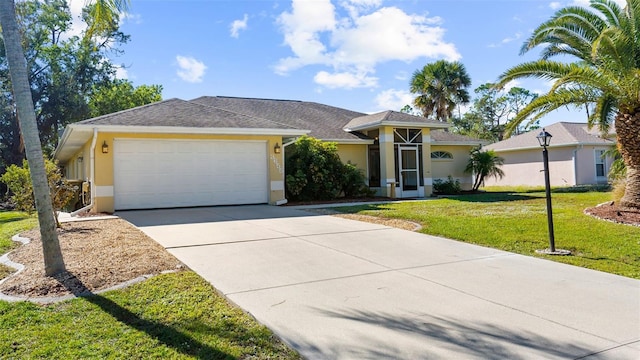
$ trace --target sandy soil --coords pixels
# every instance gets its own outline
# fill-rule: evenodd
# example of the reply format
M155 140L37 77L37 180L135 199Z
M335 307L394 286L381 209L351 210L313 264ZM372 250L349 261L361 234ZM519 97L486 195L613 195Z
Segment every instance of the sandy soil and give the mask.
M158 274L164 271L175 270L182 267L181 263L162 247L129 223L120 219L111 219L63 223L62 228L58 230L59 239L67 271L55 277L44 276L44 265L39 230L33 230L20 234L32 240L29 244L21 246L8 255L10 260L25 265L25 269L16 275L12 275L0 284L0 292L13 296L45 297L100 291L141 276Z

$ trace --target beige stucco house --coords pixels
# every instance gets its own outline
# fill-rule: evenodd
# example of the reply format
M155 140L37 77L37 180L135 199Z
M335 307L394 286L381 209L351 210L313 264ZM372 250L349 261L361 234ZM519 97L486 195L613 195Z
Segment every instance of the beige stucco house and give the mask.
M316 103L301 101L204 96L190 101L171 99L74 123L66 127L54 155L64 168L66 177L83 181L85 210L97 212L112 212L116 210L242 204L268 203L277 205L286 203L284 175L284 155L296 138L305 134L326 141L337 142L340 158L357 166L366 174L368 185L380 195L401 198L431 196L433 179L446 179L450 174L466 187L471 187L472 177L463 172L471 148L480 144L478 140L447 133L447 124L398 112L388 111L370 115Z
M596 129L589 129L586 123L559 122L546 127L546 131L552 135L551 142L548 148L549 160L549 172L551 186L568 186L602 184L607 184L607 175L613 159L603 154L616 142L600 135ZM506 175L501 179L489 178L485 180L485 186L544 186L544 180L542 150L537 138L541 130L537 129L484 147L484 149L492 149L505 160L501 168Z

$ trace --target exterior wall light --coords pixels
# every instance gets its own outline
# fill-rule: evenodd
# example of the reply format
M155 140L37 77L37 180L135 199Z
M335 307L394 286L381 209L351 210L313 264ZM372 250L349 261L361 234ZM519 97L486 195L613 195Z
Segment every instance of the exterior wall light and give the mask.
M281 148L279 144L280 143L276 143L274 147L274 153L276 154L280 154L281 152Z
M108 154L109 152L109 147L105 140L102 145L102 153L104 154Z

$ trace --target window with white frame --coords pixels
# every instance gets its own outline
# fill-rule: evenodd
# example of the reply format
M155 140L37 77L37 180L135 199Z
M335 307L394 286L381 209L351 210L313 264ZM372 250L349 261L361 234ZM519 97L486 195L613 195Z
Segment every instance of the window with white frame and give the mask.
M450 160L453 159L453 155L449 152L443 151L434 151L432 152L431 153L431 159L446 159Z
M605 177L606 175L606 163L605 150L595 150L595 162L596 176L599 177Z

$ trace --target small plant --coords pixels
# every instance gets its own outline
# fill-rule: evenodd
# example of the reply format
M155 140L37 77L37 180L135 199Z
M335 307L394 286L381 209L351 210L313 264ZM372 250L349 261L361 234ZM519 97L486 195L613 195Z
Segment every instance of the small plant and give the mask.
M23 160L22 166L12 165L7 168L5 173L0 177L0 181L6 184L8 189L11 194L10 201L15 204L16 209L30 214L35 211L35 202L28 163L27 160ZM77 188L69 184L67 180L63 178L61 171L56 162L51 160L45 159L45 168L47 175L57 227L60 227L57 215L64 206L73 198Z
M462 190L461 191L461 186L459 180L455 179L455 181L451 175L449 175L446 181L439 179L434 180L433 189L435 194L444 195L453 195L460 194Z
M611 195L613 200L615 204L619 204L620 201L624 195L626 188L626 180L625 178L621 178L616 180L615 180L612 185L612 191Z

